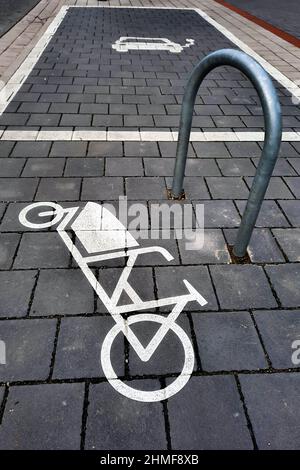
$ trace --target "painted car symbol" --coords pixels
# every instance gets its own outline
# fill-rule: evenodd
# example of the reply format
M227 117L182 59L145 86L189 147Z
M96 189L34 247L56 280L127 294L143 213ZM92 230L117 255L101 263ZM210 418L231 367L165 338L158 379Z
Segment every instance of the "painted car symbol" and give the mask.
M130 50L163 50L168 51L172 53L180 53L185 48L191 47L196 42L192 39L186 39L186 45L181 45L178 43L173 42L166 38L158 38L136 37L120 37L112 46L113 49L119 52L127 52Z

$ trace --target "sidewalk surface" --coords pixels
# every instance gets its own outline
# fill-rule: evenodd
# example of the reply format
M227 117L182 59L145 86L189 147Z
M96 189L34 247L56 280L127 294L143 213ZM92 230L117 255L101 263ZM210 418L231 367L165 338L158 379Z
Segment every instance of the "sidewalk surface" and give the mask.
M212 1L159 3L164 9L132 7L151 4L122 2L124 8L103 8L99 2L82 2L70 8L27 78L0 117L0 339L6 343L6 365L0 365L0 449L300 449L300 367L292 362L293 344L300 336L300 111L294 96L280 83L273 80L282 106L284 132L291 132L292 141L284 141L249 248L250 264L232 265L227 247L234 241L262 149L262 142L254 137L264 129L262 110L254 88L240 72L224 66L209 73L197 97L192 132L208 132L205 142L200 137L190 144L184 187L188 202L205 204L205 242L202 251L188 251L181 240L149 240L144 244L164 246L175 257L171 263L156 255L145 256L132 273L131 283L143 300L186 294L182 279L187 279L209 302L203 307L190 302L177 321L192 341L196 358L193 376L179 393L162 402L146 403L131 400L115 391L107 381L99 361L103 341L114 322L53 228L39 231L22 226L18 218L20 211L33 201L56 201L64 207L83 206L88 201L117 203L119 196L126 195L129 203L140 202L150 213L152 204L167 201L166 189L171 186L176 144L172 131L177 131L184 86L194 65L209 52L222 48L239 47L195 11L178 7L201 8L286 75L287 80L296 81L300 69L299 49ZM119 378L141 390L163 389L182 370L184 356L179 338L170 331L149 362L143 362L120 333L112 347L112 361ZM110 47L122 36L166 38L183 46L190 37L196 43L177 54L162 50L117 52ZM123 260L95 264L94 271L110 293L124 268ZM145 345L154 334L153 323L134 324L137 335ZM8 83L13 72L11 64L4 65L0 56L3 84ZM45 30L38 28L25 47L27 52ZM225 142L217 138L219 131L242 136ZM51 17L55 17L64 2L53 2ZM13 51L5 34L6 51ZM24 57L16 53L16 64Z

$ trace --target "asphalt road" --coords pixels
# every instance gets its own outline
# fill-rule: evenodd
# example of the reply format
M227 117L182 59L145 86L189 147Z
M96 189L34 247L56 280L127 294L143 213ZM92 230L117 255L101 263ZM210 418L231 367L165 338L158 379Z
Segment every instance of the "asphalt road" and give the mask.
M0 37L2 36L21 19L40 1L38 0L0 0Z
M241 9L244 10L253 15L294 36L300 39L300 30L299 26L300 22L300 5L299 0L286 0L283 2L280 0L227 0L228 3Z

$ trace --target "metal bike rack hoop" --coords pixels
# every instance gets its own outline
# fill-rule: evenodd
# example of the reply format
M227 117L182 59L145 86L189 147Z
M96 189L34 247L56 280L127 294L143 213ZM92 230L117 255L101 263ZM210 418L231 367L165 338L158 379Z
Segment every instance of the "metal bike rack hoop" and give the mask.
M236 258L245 256L248 244L267 189L272 172L277 159L281 141L282 129L280 104L273 84L269 76L262 67L255 60L245 53L232 49L222 49L206 56L193 70L188 81L182 103L174 175L171 195L172 199L180 199L183 193L183 182L194 108L195 101L198 90L202 82L209 72L219 66L231 66L240 70L250 80L257 92L260 99L264 114L265 132L264 144L261 157L259 162L239 229L233 251Z

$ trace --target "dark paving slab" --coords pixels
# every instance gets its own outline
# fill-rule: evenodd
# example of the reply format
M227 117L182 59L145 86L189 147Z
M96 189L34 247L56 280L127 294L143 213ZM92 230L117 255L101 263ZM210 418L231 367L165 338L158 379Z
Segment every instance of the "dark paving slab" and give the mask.
M31 380L46 380L50 373L50 368L56 328L56 321L53 319L47 319L43 320L35 319L30 321L22 320L17 320L1 321L0 326L0 336L6 345L7 364L1 366L0 373L0 382L11 382Z
M247 370L262 369L267 367L267 362L265 358L263 349L251 318L248 312L229 312L225 313L207 313L202 315L198 313L193 313L193 318L194 330L196 334L199 353L202 367L204 371L225 370Z
M176 449L196 450L207 449L252 449L253 447L245 418L243 414L242 407L235 382L232 377L216 376L218 377L193 377L182 392L171 400L168 404L172 446ZM215 429L212 434L211 429ZM193 399L189 399L192 395Z
M226 0L227 4L233 5L251 14L292 35L300 39L299 27L300 15L299 2L296 0L287 0L284 4L284 6L280 0L265 0L262 2L259 0Z
M105 383L94 385L91 386L89 398L90 403L86 434L86 449L144 450L167 449L167 440L165 430L165 423L163 411L163 407L161 403L151 403L149 404L130 400L116 392L109 384ZM160 385L158 381L150 380L146 381L135 381L131 384L137 388L147 390L159 389Z
M0 11L2 12L0 20L0 37L3 35L24 17L40 0L0 0Z
M299 417L299 395L298 391L300 376L299 374L265 374L257 375L240 376L242 390L245 397L245 401L255 434L258 447L261 449L270 449L291 450L299 448L299 429L298 425Z
M84 388L83 384L76 384L51 384L28 386L23 386L11 387L7 402L7 407L11 411L4 416L0 430L0 449L12 449L42 450L69 449L78 450L80 447L80 430L84 393Z
M98 8L71 8L38 62L7 110L0 118L0 124L6 128L29 127L55 129L77 128L106 129L113 130L118 128L149 130L160 128L164 130L177 129L178 125L182 98L187 79L195 64L208 53L220 48L237 47L195 12L190 10L130 9L118 8L106 9ZM194 130L253 130L263 128L263 120L258 98L252 86L239 71L226 67L221 67L211 72L204 81L196 101L193 125ZM195 39L193 47L185 48L179 53L160 50L129 50L125 52L118 52L111 47L121 36L134 37L162 37L181 45L185 44L187 38ZM288 92L275 82L282 105L284 129L300 130L299 110L288 97ZM87 144L55 143L51 155L62 156L54 149L61 147L78 149ZM257 145L249 143L249 148Z
M300 319L299 310L277 311L255 312L254 317L259 329L261 336L269 357L272 363L273 367L279 369L296 367L298 364L293 363L292 354L296 348L293 344L296 341L300 339Z

